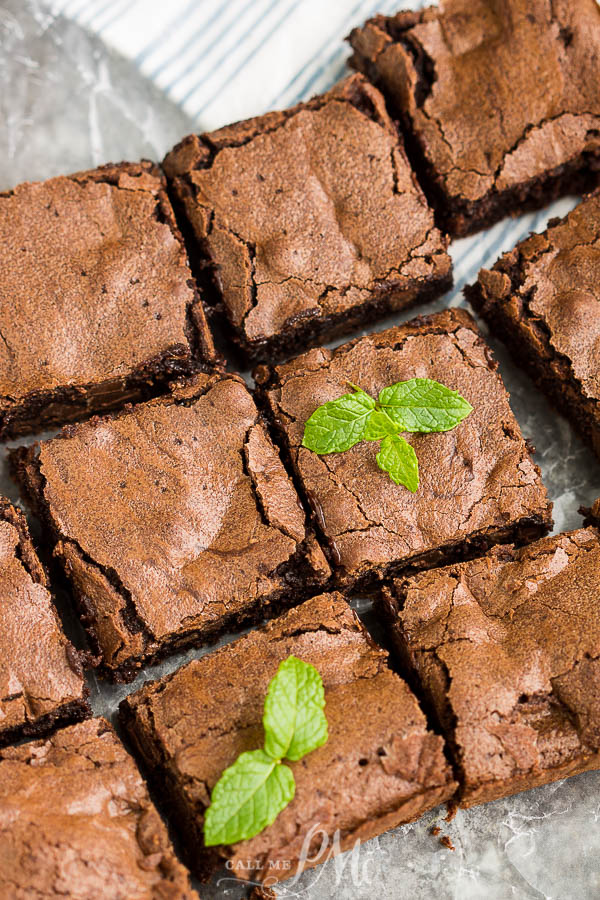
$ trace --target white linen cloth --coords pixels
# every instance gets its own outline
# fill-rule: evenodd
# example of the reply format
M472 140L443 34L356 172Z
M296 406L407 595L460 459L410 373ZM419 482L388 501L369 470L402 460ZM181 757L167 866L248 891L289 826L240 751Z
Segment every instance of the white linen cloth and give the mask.
M343 74L350 49L344 38L352 28L377 12L390 13L400 8L418 8L424 4L418 0L242 0L63 0L47 0L46 5L99 35L105 42L136 63L140 70L197 121L199 128L210 129L276 108L282 108L325 90Z

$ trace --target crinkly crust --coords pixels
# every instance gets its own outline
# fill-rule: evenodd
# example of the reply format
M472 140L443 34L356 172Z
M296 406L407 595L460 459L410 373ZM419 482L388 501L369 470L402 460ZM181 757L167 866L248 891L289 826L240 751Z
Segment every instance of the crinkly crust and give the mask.
M541 234L534 234L501 257L491 270L482 269L476 284L465 289L466 296L475 308L489 323L493 331L506 341L518 364L522 365L596 451L600 455L600 240L600 191L586 198L564 218L551 221L547 230Z
M60 731L51 738L0 751L0 882L5 896L46 898L85 897L138 898L142 900L198 900L198 895L191 889L187 872L175 857L165 826L150 799L146 786L137 769L107 721L103 719L93 719Z
M451 310L357 339L334 350L315 349L282 366L257 370L264 398L331 555L341 584L361 588L406 566L427 567L512 537L532 539L548 530L552 512L540 476L509 405L508 396L491 353L467 311ZM415 377L433 378L458 391L473 405L473 411L457 428L443 434L407 435L418 456L421 484L415 495L392 482L376 463L377 443L362 442L345 452L319 455L301 446L306 420L319 405L347 393L349 383L358 385L375 397L385 386Z
M446 241L434 225L433 216L410 168L395 127L387 114L382 96L360 76L352 76L326 94L287 110L232 125L210 134L189 136L166 157L164 166L182 210L193 232L199 257L206 256L212 263L218 296L239 342L252 357L266 357L332 335L447 288L451 281L451 263L446 251Z
M351 33L354 66L371 75L401 112L412 137L425 182L450 229L459 235L483 226L511 211L543 204L559 193L580 188L582 178L590 185L598 177L588 170L600 168L600 89L597 73L600 56L600 11L595 0L444 0L436 7L374 18Z
M406 683L387 668L387 653L376 647L342 596L328 593L309 600L263 628L145 687L122 701L121 714L136 749L172 808L191 865L203 879L226 862L229 871L241 878L271 882L292 876L299 864L303 869L322 861L317 852L325 835L328 854L336 849L346 849L400 823L411 820L451 796L455 787L440 737L428 729L424 716ZM295 797L268 828L253 838L228 847L203 848L203 814L216 781L241 752L261 747L263 739L262 714L267 688L279 665L291 654L317 667L324 684L329 736L326 743L291 766L296 784Z
M462 802L467 805L483 802L600 766L600 622L597 611L600 588L600 534L591 528L549 537L519 550L509 546L495 548L480 559L396 581L387 598L393 633L400 651L413 667L439 717L460 768Z

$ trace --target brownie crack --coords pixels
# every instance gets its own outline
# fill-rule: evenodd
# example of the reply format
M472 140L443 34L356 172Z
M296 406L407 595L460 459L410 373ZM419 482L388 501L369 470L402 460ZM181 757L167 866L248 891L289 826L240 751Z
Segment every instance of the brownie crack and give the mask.
M521 309L543 343L548 358L554 358L568 374L573 383L577 385L582 395L586 396L582 380L575 373L572 359L557 349L553 341L553 333L547 322L531 308L536 290L535 284L525 291L525 283L537 264L547 255L559 252L559 248L551 242L553 228L550 226L545 243L526 259L520 247L510 252L496 265L492 271L499 271L508 276L511 284L511 295L519 302ZM589 240L578 240L571 249L596 246L600 239L600 226ZM499 297L497 302L501 302Z
M11 360L14 362L15 358L15 354L8 341L2 330L0 328L0 340L5 346ZM10 399L14 399L9 395L3 395L3 398Z
M368 62L377 83L383 81L378 74L378 62L394 43L400 44L411 58L416 77L413 98L416 109L434 126L441 140L448 149L452 161L447 168L442 168L438 163L436 168L446 177L454 170L463 174L472 174L491 179L491 184L486 193L499 194L498 182L508 159L533 133L566 116L573 116L579 118L589 117L600 120L597 110L573 110L565 109L554 115L544 117L539 122L529 123L509 148L503 151L502 158L495 170L482 171L475 166L461 166L457 160L455 147L446 135L443 120L428 108L438 77L436 63L414 32L414 26L423 19L419 16L399 29L394 30L388 17L379 17L374 20L375 25L385 37L385 41ZM573 34L568 28L562 27L554 4L555 0L550 0L550 17L547 25L555 28L562 47L563 65L571 50ZM505 109L492 93L489 98L498 117L500 130L506 138L507 132L505 121ZM414 137L420 146L420 153L429 165L433 165L424 146L416 133ZM463 200L457 195L458 202L469 202Z
M199 141L207 151L204 157L197 160L191 171L208 169L213 166L219 154L225 150L246 146L261 136L275 133L283 128L291 119L304 112L317 112L329 105L338 103L352 107L378 125L383 123L372 106L367 106L367 96L359 98L357 90L355 98L338 95L334 97L326 95L314 98L309 101L284 110L278 111L279 121L272 125L266 125L257 117L256 127L238 139L232 137L221 142L214 141L209 134L196 135ZM190 183L189 173L184 178Z
M297 538L293 535L282 525L278 524L270 519L264 504L263 499L257 485L257 477L250 466L248 456L250 436L254 428L258 426L262 428L261 415L257 410L257 414L254 423L247 429L240 453L242 462L242 470L250 485L256 506L261 518L263 525L269 529L274 528L286 537L297 543ZM290 479L281 461L274 446L273 451L280 462L282 474L288 479ZM270 443L270 440L265 429L265 436Z

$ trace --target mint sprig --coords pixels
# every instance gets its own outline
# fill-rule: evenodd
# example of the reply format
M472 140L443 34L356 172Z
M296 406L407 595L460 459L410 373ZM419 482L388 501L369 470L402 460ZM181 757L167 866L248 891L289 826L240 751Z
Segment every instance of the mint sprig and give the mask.
M388 473L391 479L397 484L405 486L413 493L417 491L419 484L419 478L418 461L413 447L401 436L396 433L385 437L382 441L380 450L376 457L377 463L382 470Z
M363 439L368 420L375 407L375 400L358 388L354 393L348 393L336 400L327 402L317 408L307 422L305 428L305 440L308 440L318 453L340 452L349 449Z
M265 700L263 722L265 734L265 751L274 759L286 758L291 761L297 761L327 740L327 721L323 711L325 703L323 682L315 667L291 656L281 664L277 674L270 683Z
M234 843L253 837L273 822L282 809L294 798L295 784L291 769L270 757L263 749L241 753L232 766L227 768L213 789L211 796L211 804L207 811L205 821L205 846Z
M264 749L242 753L232 765L226 769L212 791L211 803L206 812L204 827L205 846L231 844L251 838L269 826L294 797L295 783L292 771L282 760L296 761L326 742L328 735L327 721L324 712L325 700L322 680L317 670L310 664L291 656L280 664L277 673L269 684L264 706L263 725L265 734Z
M415 379L397 383L382 390L379 395L378 402L392 420L405 432L418 432L422 433L441 432L453 429L472 411L471 405L456 391L451 390L439 382L429 379Z
M329 401L317 408L306 422L302 446L319 454L346 451L363 440L370 441L381 440L380 450L376 457L379 466L397 484L401 484L414 493L419 487L418 461L413 447L401 436L399 432L426 433L450 431L472 412L472 406L459 393L432 379L415 378L383 388L376 401L363 390L353 385L354 393L344 395L337 400Z

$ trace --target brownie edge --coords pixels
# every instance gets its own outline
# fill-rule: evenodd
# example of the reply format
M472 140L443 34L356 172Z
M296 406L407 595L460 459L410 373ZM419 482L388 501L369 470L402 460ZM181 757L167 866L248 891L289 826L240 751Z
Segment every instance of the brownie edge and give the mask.
M39 737L61 726L81 720L91 715L80 656L74 646L66 638L51 595L45 571L34 549L23 514L5 498L0 498L0 607L2 626L0 636L0 747L27 737Z
M600 190L586 197L562 219L552 219L543 233L531 235L502 256L490 269L481 269L476 283L465 287L465 295L473 307L488 323L492 332L506 343L517 364L523 368L596 453L600 457L600 366L597 349L600 334Z
M165 176L155 163L143 161L107 165L42 182L24 183L0 194L0 333L0 441L62 424L162 393L170 380L201 367L212 368L218 361L201 299L189 267L184 245L167 193Z
M349 40L354 52L350 64L365 74L383 91L393 110L403 122L409 154L441 226L457 237L489 226L502 217L542 207L561 195L582 193L598 184L600 176L600 87L596 72L600 58L600 11L596 0L572 0L549 3L545 0L446 0L438 5L374 17L351 32Z

